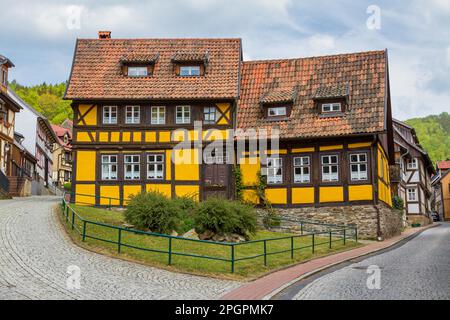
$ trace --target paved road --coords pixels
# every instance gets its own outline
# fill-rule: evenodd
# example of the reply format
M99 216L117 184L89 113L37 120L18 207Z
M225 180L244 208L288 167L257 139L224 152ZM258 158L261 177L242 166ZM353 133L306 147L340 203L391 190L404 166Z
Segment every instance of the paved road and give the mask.
M58 198L53 197L31 197L18 199L0 201L0 299L193 299L215 299L238 286L238 282L224 281L195 276L180 274L127 262L87 251L73 244L61 230L56 215L51 212ZM68 277L67 268L73 264L81 269L81 289L67 289L66 282Z
M348 265L340 269L319 277L302 288L302 284L298 282L296 291L290 293L294 299L374 299L450 299L450 223L444 223L440 226L429 229L402 245L392 250L365 259L359 262ZM367 267L373 265L380 267L380 289L367 289L367 278L372 274L367 274ZM289 292L285 292L285 297L289 296ZM295 286L288 290L295 291ZM372 285L377 282L369 281Z

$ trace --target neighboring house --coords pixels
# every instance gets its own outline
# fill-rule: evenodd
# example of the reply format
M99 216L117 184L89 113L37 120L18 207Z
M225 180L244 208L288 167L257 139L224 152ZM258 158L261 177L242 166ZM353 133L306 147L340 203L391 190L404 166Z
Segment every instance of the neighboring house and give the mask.
M25 137L21 134L15 131L14 136L14 142L12 150L12 172L10 178L10 192L11 196L18 196L22 197L31 195L32 182L36 177L36 159L30 151L26 149L23 143Z
M22 108L11 96L8 87L8 77L9 69L15 65L7 58L1 55L0 56L0 198L3 196L8 196L9 190L9 181L8 176L11 176L12 172L11 155L12 157L12 147L14 143L14 135L16 115Z
M58 187L63 187L64 184L71 181L72 169L72 147L71 143L72 139L71 132L70 130L61 126L56 125L52 125L52 128L58 138L58 142L55 146L55 149L53 151L53 180Z
M387 51L377 51L308 58L242 62L241 39L110 39L110 32L99 32L99 39L78 39L70 78L65 97L71 100L74 112L73 151L75 165L72 185L74 193L118 198L113 205L124 205L130 195L146 190L156 190L171 197L195 194L200 200L213 196L232 198L234 194L233 163L226 163L227 156L218 151L209 154L215 163L180 163L179 158L185 155L171 149L181 140L192 146L186 158L199 159L214 140L216 144L227 139L228 129L266 129L270 134L276 127L280 133L279 146L266 151L271 156L263 160L264 154L244 152L237 155L242 175L245 200L259 202L255 189L259 171L267 176L266 199L274 206L295 211L296 216L307 215L335 222L355 223L362 226L361 232L369 236L389 236L386 225L398 216L389 209L392 205L389 166L394 164L393 140ZM71 201L101 205L109 203L107 199L76 196ZM194 128L194 120L203 123L203 134ZM179 127L187 130L185 135L172 134ZM213 133L226 134L218 138Z
M439 215L441 219L446 221L450 220L450 159L444 161L438 161L436 166L437 174L433 178L432 184L433 190L433 197L434 209Z
M428 154L422 149L415 131L412 127L403 122L393 119L394 133L394 139L395 159L397 167L396 172L392 180L393 184L394 194L398 195L403 200L407 219L409 223L418 223L427 224L430 222L431 202L432 191L431 184L431 179L435 172L432 162Z
M57 138L47 118L46 118L26 103L13 92L9 90L10 94L17 103L22 106L23 110L16 118L16 130L22 134L25 138L22 145L33 154L37 161L36 166L36 178L32 183L32 195L53 194L54 190L52 179L53 169L53 157L52 153L53 149L53 144L58 142Z

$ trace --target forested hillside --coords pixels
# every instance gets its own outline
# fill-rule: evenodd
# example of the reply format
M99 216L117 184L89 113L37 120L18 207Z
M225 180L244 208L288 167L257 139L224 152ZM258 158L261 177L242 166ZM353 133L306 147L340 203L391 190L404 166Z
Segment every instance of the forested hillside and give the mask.
M72 110L70 106L71 102L62 99L66 87L66 83L54 84L55 85L45 83L29 87L22 86L15 81L12 81L9 85L12 90L16 92L18 96L36 110L41 113L49 119L51 123L59 124L67 118L72 119Z
M450 115L446 112L439 115L432 115L422 118L414 118L406 121L406 123L415 128L418 137L421 145L428 153L434 163L439 160L444 160L450 157Z

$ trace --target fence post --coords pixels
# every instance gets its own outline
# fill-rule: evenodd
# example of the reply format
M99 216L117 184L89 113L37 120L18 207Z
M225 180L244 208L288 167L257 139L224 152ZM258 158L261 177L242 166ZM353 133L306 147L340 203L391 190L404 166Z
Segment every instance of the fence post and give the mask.
M82 240L84 243L86 236L86 221L83 221L83 229Z
M343 234L343 242L345 246L346 243L346 230L344 227Z
M231 273L234 273L235 265L235 248L234 244L232 245L231 246Z
M75 216L75 212L76 211L72 210L72 218L71 229L74 230L74 226Z
M122 233L122 229L118 229L118 253L122 252L121 251L121 243Z
M168 265L171 265L172 263L172 237L169 237L168 252Z
M291 240L291 259L294 259L294 238L292 235Z
M315 248L315 235L313 232L312 237L312 252L314 255L315 250L314 246Z
M264 240L264 265L267 266L267 242L268 241Z
M332 231L329 231L329 247L331 250L332 246Z

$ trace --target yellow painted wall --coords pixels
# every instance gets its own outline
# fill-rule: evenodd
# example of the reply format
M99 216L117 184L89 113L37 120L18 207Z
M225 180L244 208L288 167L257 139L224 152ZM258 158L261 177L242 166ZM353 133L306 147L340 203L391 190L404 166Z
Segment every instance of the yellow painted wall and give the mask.
M349 201L372 200L373 200L373 189L372 185L352 185L350 186L349 187Z
M171 185L169 184L147 184L146 187L146 191L148 192L153 191L158 192L164 195L169 198L171 198L172 194L171 193Z
M258 204L259 202L259 197L256 192L255 190L247 189L248 190L243 190L242 195L244 201L249 202L254 204Z
M339 186L337 187L320 187L319 190L319 201L324 203L329 202L340 202L344 201L343 189L344 188Z
M199 197L199 186L192 185L179 185L175 186L175 193L177 197L186 196L191 197L198 201Z
M119 142L120 140L120 132L111 132L111 142Z
M86 125L97 125L97 108L98 107L94 106L91 111L84 116L84 120L86 123ZM80 104L78 107L79 112L80 116L83 116L89 109L93 105ZM79 122L79 125L85 125L81 122Z
M100 196L103 197L115 198L116 199L111 199L111 205L120 205L120 190L119 186L111 186L107 185L109 186L100 186ZM100 198L100 205L108 205L110 204L109 199L105 198Z
M256 185L258 182L258 178L257 174L260 169L260 164L259 157L250 157L248 158L241 158L240 160L240 164L239 164L242 176L243 184L246 186ZM250 161L254 162L255 163L250 163Z
M231 108L229 103L217 103L216 105L219 110L223 113L224 113L226 117L230 120L231 120ZM227 120L224 118L222 118L217 124L224 125L228 124Z
M287 192L286 188L278 188L274 189L270 188L272 189L266 189L265 192L266 199L272 204L286 204L287 202Z
M96 151L76 151L76 181L95 181L96 175L96 169L95 171L96 163Z
M334 145L330 146L322 146L320 147L320 151L325 151L336 150L343 149L343 145Z
M99 132L99 142L108 142L109 140L108 135L109 137L108 132Z
M159 132L159 141L160 143L169 142L171 141L171 132L169 131L163 131Z
M131 132L123 132L122 135L122 142L130 142L131 140Z
M142 133L140 132L133 132L133 142L141 142L142 140Z
M314 147L309 147L307 148L295 148L291 150L293 154L294 153L311 152L312 152L316 151Z
M76 198L76 204L87 205L95 205L95 185L93 184L76 184L75 188ZM92 195L92 197L88 196L86 195ZM87 196L82 196L85 195Z
M92 141L88 133L89 132L79 131L76 135L76 141L79 142L92 142Z
M136 195L142 192L142 190L141 185L124 185L123 188L124 203L126 203L131 195Z
M314 203L314 187L306 187L304 188L292 188L292 203L295 204L309 204Z
M185 149L183 150L173 150L173 154L175 162L175 180L180 180L195 181L199 180L199 168L200 168L198 159L199 153L197 149Z
M390 183L389 166L387 156L382 147L381 144L378 144L377 149L378 167L377 169L379 181L378 182L378 198L382 201L391 206L392 206L392 196L391 194ZM382 178L386 183L387 181L387 185L381 181Z
M156 132L149 131L145 133L145 141L148 142L156 142Z
M348 147L349 149L360 148L366 147L370 147L372 144L371 142L365 142L361 143L357 143L349 144Z
M171 180L171 164L172 150L170 149L168 150L166 150L165 155L166 155L165 160L166 158L165 168L166 180Z

